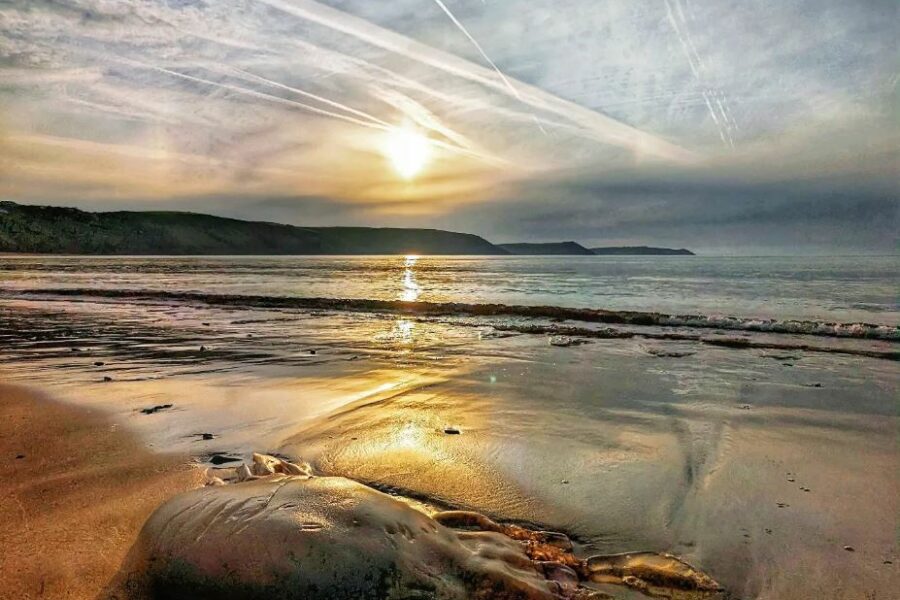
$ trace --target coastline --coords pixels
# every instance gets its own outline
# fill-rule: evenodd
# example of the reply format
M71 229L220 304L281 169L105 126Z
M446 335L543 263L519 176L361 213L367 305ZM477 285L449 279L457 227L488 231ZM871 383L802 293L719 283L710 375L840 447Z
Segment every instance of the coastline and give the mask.
M0 483L0 518L5 525L0 531L0 597L27 600L34 598L96 598L115 576L149 514L164 501L199 484L202 476L185 455L150 453L132 433L113 425L101 411L60 403L31 388L0 384L0 453L7 467Z

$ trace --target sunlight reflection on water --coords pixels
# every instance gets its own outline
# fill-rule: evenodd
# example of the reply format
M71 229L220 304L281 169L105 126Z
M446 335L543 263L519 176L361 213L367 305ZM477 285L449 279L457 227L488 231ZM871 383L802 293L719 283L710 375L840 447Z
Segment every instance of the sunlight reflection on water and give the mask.
M400 301L413 302L417 300L421 292L421 290L416 280L414 269L419 256L411 255L405 257L403 277L402 283L403 289L399 296Z

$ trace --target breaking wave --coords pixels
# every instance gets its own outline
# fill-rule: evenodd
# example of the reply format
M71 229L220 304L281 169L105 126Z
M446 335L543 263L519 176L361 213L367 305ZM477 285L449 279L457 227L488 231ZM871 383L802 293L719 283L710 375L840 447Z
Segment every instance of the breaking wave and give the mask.
M674 315L655 312L622 311L546 306L444 302L410 302L398 300L327 298L311 298L276 296L214 294L149 290L105 289L63 289L7 290L3 294L19 297L73 297L122 299L136 301L163 301L194 302L217 306L348 311L359 312L381 312L428 317L464 316L490 317L494 316L547 319L558 321L700 329L781 334L794 334L838 338L875 340L900 342L900 327L859 322L855 323L727 317L707 315Z

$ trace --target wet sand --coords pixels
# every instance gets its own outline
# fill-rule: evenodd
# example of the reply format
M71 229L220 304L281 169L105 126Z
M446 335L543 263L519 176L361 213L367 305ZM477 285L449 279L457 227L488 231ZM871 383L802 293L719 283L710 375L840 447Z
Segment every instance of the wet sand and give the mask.
M0 598L23 600L42 598L95 599L117 572L147 518L158 505L178 492L197 486L201 475L185 455L152 454L132 435L111 423L101 412L59 403L24 388L0 384L0 458L4 464L0 495Z
M478 323L415 320L388 315L257 310L158 304L143 306L81 303L59 304L59 314L12 312L1 376L35 383L72 402L103 408L152 447L174 449L201 460L215 450L246 458L254 450L310 461L318 473L350 479L447 509L474 509L500 522L528 524L569 534L581 556L643 550L675 553L719 580L734 599L797 600L864 600L891 596L900 586L897 555L898 473L896 396L900 383L897 362L855 355L704 344L692 339L588 339L568 347L557 347L545 337ZM172 407L148 415L141 409L171 403ZM205 430L215 435L208 440L191 435ZM616 598L640 597L616 588Z

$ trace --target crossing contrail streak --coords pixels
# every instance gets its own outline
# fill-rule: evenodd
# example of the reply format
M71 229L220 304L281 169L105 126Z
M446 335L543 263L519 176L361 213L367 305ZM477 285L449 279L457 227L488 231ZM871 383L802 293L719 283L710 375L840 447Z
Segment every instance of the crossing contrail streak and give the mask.
M468 39L479 52L484 59L488 62L506 86L517 99L521 100L519 93L488 55L477 41L447 7L442 0L433 0L440 7L456 26Z
M352 37L363 42L454 76L512 95L509 87L497 78L495 71L433 47L350 14L312 0L256 0L275 9ZM639 155L684 163L695 162L699 158L696 153L653 134L636 128L614 118L558 96L531 84L514 81L520 102L538 110L550 113L581 128L581 136L629 150Z

